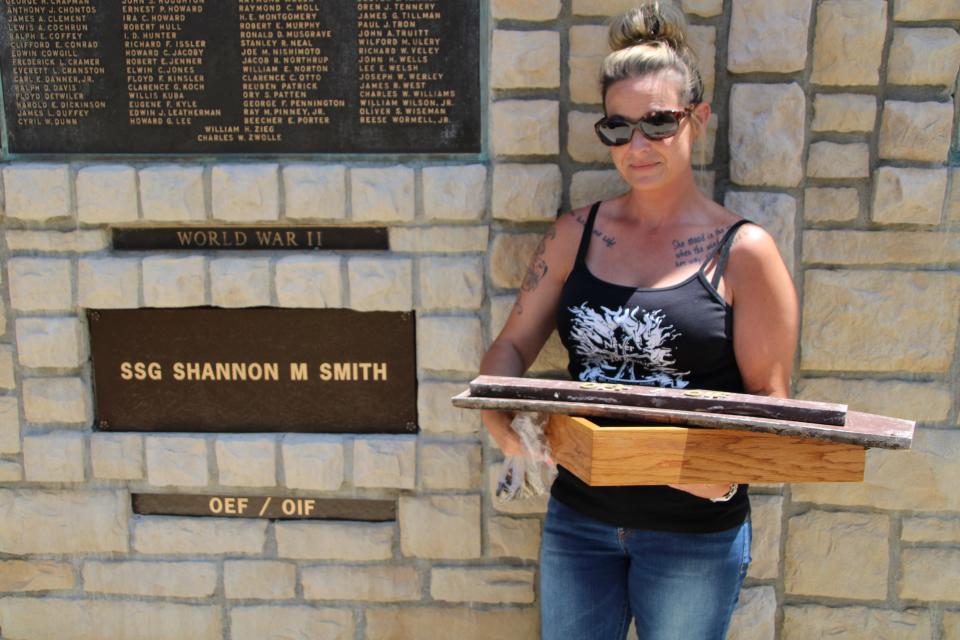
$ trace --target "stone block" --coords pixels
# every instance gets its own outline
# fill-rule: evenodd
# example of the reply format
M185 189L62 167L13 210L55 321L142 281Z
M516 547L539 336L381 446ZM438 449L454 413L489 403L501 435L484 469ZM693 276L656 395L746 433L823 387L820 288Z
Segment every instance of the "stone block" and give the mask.
M573 0L573 11L574 15L592 16L612 16L626 11L636 6L636 2L629 0L597 0L593 1L583 0Z
M849 143L843 144L825 141L820 141L810 145L807 163L807 176L813 178L836 179L853 179L870 177L870 149L868 143Z
M534 599L534 570L517 568L435 567L431 570L431 596L435 601L500 603L532 603Z
M26 163L16 163L4 166L2 170L5 213L8 218L18 220L39 222L71 216L70 175L69 165L64 164Z
M784 607L782 638L786 640L804 640L818 638L840 637L851 640L925 640L931 637L932 628L929 613L919 610L897 611L893 610L846 606L792 605Z
M960 36L953 28L931 28L927 29L911 28L895 28L888 60L887 83L897 85L931 85L952 87L956 78L960 60Z
M26 480L34 482L81 482L85 479L84 462L84 434L73 432L61 432L25 435L23 439L23 465Z
M960 498L954 489L960 482L960 469L955 462L960 454L960 435L950 431L919 428L909 451L868 450L864 482L855 484L846 483L796 484L792 487L792 499L796 502L813 502L824 504L846 506L866 506L881 509L938 512L960 511ZM902 482L904 477L910 477L910 483Z
M578 162L589 163L609 163L611 159L609 149L599 141L595 132L594 125L602 116L602 112L569 111L567 118L567 152L572 159Z
M468 435L477 433L480 427L480 419L478 411L455 408L451 403L450 398L466 389L466 385L462 383L450 383L422 381L418 386L418 417L420 429L424 432L432 434L447 433L463 435Z
M394 227L389 230L390 245L392 252L433 253L452 253L485 252L488 246L489 226L441 226L419 227Z
M465 374L475 374L478 370L483 351L483 335L480 320L475 317L429 316L419 316L416 323L417 362L420 369L434 371L459 372Z
M903 518L900 538L904 542L929 543L942 543L953 544L960 543L960 521L953 519L917 516Z
M355 168L351 170L352 202L352 220L360 222L396 222L413 221L415 213L414 194L414 172L411 168L400 166L380 168Z
M602 61L610 52L607 27L602 25L576 25L569 28L569 57L568 61L569 75L568 84L571 102L586 104L601 104L600 72Z
M804 259L806 263L865 265L905 264L922 265L928 264L937 266L960 260L960 234L948 232L868 231L851 231L831 230L827 231L808 231L804 233Z
M627 191L628 187L616 170L594 170L576 172L571 179L570 190L570 200L572 209L590 205L595 202L612 198Z
M481 448L479 444L466 442L435 442L421 445L420 460L420 481L422 488L429 491L446 490L475 491L481 489Z
M491 140L494 153L498 156L532 156L555 155L559 153L559 102L547 100L500 100L494 102L491 109Z
M947 169L925 169L890 167L879 167L874 174L874 189L871 215L872 221L888 224L921 224L934 225L940 223L947 185Z
M944 614L942 623L943 631L942 640L957 640L960 636L960 613L950 611L946 611Z
M499 558L517 558L525 560L537 560L539 553L541 534L541 523L539 519L529 518L520 519L503 516L492 516L487 521L487 533L486 537L487 555Z
M140 554L177 555L261 555L264 549L268 521L264 520L224 518L205 518L158 516L140 517L133 518L133 548ZM126 519L123 526L126 531Z
M481 610L467 608L431 607L393 607L389 608L369 608L365 610L367 640L394 640L456 638L460 640L527 640L540 637L538 612L535 608L514 609L500 608Z
M170 486L193 487L207 486L209 480L207 453L207 440L203 437L156 435L150 435L145 438L147 481L153 486Z
M144 220L153 221L181 222L205 220L207 216L204 195L204 168L200 166L160 165L152 165L139 169L139 179L141 206Z
M487 170L485 165L478 165L424 167L421 173L422 187L422 206L424 217L430 220L475 221L481 219L486 209L486 190Z
M412 278L412 260L405 258L377 258L351 257L348 261L348 275L350 295L350 308L362 311L384 310L393 311L405 311L413 308Z
M393 557L393 544L395 527L393 523L343 523L331 521L320 521L298 522L276 522L277 555L282 558L321 560L335 560L343 562L382 561Z
M479 309L483 301L484 285L483 279L484 273L483 260L478 257L425 257L419 261L419 280L420 302L417 308L424 311L451 310L463 309L470 310Z
M93 475L95 479L114 480L141 480L144 475L144 449L143 436L136 434L106 433L96 432L90 435L90 449Z
M66 253L81 253L103 251L111 246L111 241L106 229L93 229L95 230L51 231L8 230L5 235L8 249L12 252Z
M814 270L806 272L801 344L801 366L804 370L939 373L947 371L952 360L960 306L960 275L944 273L893 271L831 271ZM903 340L904 335L912 337L908 343Z
M0 553L17 555L126 552L128 548L128 518L130 498L126 491L45 491L0 489L0 513L4 513L5 523L0 529ZM3 623L5 635L11 630Z
M72 282L72 268L70 259L52 258L13 257L7 261L11 308L22 312L45 311L70 311L73 307Z
M404 556L439 559L468 559L481 557L481 545L480 518L481 513L479 496L399 496L399 517L401 551Z
M751 547L752 560L749 569L748 577L762 579L775 579L779 577L780 571L780 557L781 523L783 512L783 500L782 496L764 495L751 495L751 516L753 528L753 537Z
M763 227L775 240L780 254L791 273L795 271L794 249L795 241L795 221L797 210L797 202L793 197L779 193L745 192L731 192L726 193L725 206L731 210Z
M955 20L960 19L960 3L956 0L894 0L894 20L907 22L914 21L949 20Z
M421 580L416 568L411 566L381 566L367 567L345 566L315 566L302 569L303 594L306 600L351 600L381 602L395 602L421 600Z
M260 436L222 435L217 437L215 445L219 484L227 486L271 487L276 485L276 442L273 436Z
M899 598L903 600L941 601L955 602L960 600L960 585L955 578L960 572L960 550L944 548L908 548L902 550L900 556L900 571L897 586Z
M138 198L136 180L136 170L130 165L91 165L79 169L76 176L77 208L78 221L85 224L120 223L138 220Z
M694 51L699 62L699 68L703 84L703 94L705 102L713 102L716 77L716 27L704 25L688 25L688 43Z
M144 305L150 307L183 307L204 305L206 301L205 281L206 259L202 256L175 257L171 256L158 255L144 258L142 262L143 291Z
M797 398L847 404L851 410L868 412L922 422L941 422L947 420L952 402L952 392L949 386L942 383L868 380L849 380L833 378L800 379L797 385Z
M229 599L245 599L282 600L296 597L296 565L291 563L259 560L226 560L224 564L224 596Z
M508 233L500 233L494 237L490 253L490 279L493 287L515 289L520 287L528 266L536 248L541 240L542 235L531 233L522 234Z
M235 258L217 258L209 262L211 297L213 306L233 308L239 307L270 306L270 294L271 276L269 259Z
M562 189L562 176L559 166L550 164L497 164L494 168L493 183L492 214L495 219L518 221L552 221L556 216L561 203Z
M810 129L814 131L849 132L872 132L875 126L877 113L877 97L870 95L845 93L837 94L827 94L817 93L814 98L814 117Z
M78 262L78 306L85 308L99 309L118 308L136 308L139 302L140 284L140 260L133 258L96 257L98 258L81 258Z
M107 637L128 640L222 640L221 607L156 601L147 602L65 599L53 599L48 596L35 598L11 598L0 601L0 619L6 640L102 640Z
M91 561L85 561L82 571L85 592L156 597L205 598L211 597L216 593L218 577L217 565L212 562Z
M925 162L946 162L949 153L952 136L954 109L953 103L929 102L914 102L887 100L884 104L881 120L879 143L879 155L880 159L911 160Z
M18 358L21 365L25 367L38 368L48 367L53 368L75 368L81 366L86 358L81 341L81 327L78 318L65 318L38 317L16 319L16 331Z
M285 484L287 488L325 491L338 489L344 481L344 451L342 439L332 436L320 436L304 434L288 434L283 436L281 447Z
M860 0L853 2L842 0L827 0L818 2L811 82L815 84L841 86L878 85L887 26L887 0Z
M947 217L951 221L956 221L960 220L960 170L953 168L951 171L950 187L945 208Z
M68 563L64 562L37 560L5 560L0 562L0 592L17 592L50 591L72 589L75 584L74 568Z
M346 218L346 195L347 171L345 166L324 166L311 163L297 163L283 166L281 175L284 193L284 217L288 219L301 220L317 219L330 220L338 220Z
M291 638L317 640L352 640L355 636L355 626L353 614L349 609L320 608L304 606L265 606L254 606L236 607L230 610L231 632L231 640L262 640L266 638Z
M817 223L822 222L849 222L859 218L860 204L858 189L846 187L838 188L807 188L804 192L804 219L809 222Z
M341 261L339 257L320 257L312 256L292 256L279 259L275 264L275 284L278 305L282 307L298 307L313 308L340 307L343 303L341 280Z
M706 17L713 17L721 14L723 10L723 0L681 0L681 5L684 12L690 14Z
M890 520L884 515L853 513L840 513L812 510L789 519L786 542L784 574L785 589L788 594L853 599L885 599L887 595L887 579L889 563Z
M527 0L491 0L491 12L494 19L501 20L546 21L554 19L558 16L561 8L561 0L548 0L532 3Z
M776 594L772 586L760 586L741 590L738 604L734 612L727 635L728 640L773 640L776 636L776 623L777 605Z
M11 390L16 388L14 355L13 348L7 345L0 345L0 389Z
M490 71L491 87L495 89L558 88L560 84L560 38L558 31L518 31L495 29L492 36Z
M213 166L211 173L211 197L213 218L226 221L241 222L276 221L279 217L279 166L271 163L252 163L250 164L224 164Z
M733 0L727 66L732 73L767 72L788 73L803 70L806 64L808 32L811 14L812 0Z
M90 411L89 389L81 378L32 378L21 381L24 415L28 422L43 424L88 424L90 420Z
M731 178L736 184L748 185L794 187L798 185L803 176L803 148L806 111L804 91L798 84L754 84L738 83L733 86L730 101L730 128Z
M400 436L389 437L361 437L354 440L353 457L353 483L354 487L414 489L416 474L416 437Z
M0 482L11 483L20 482L23 478L23 471L21 462L9 460L0 460Z

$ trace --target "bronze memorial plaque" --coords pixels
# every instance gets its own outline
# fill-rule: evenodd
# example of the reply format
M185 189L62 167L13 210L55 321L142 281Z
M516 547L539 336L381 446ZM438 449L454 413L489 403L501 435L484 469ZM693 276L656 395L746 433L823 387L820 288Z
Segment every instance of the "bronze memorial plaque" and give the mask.
M410 433L418 431L414 312L362 312L344 309L212 308L88 310L95 402L95 424L100 430L127 431L384 433Z
M313 251L320 250L389 250L389 235L386 227L352 227L274 226L244 227L231 225L216 227L183 226L179 227L146 227L112 228L112 245L115 250L285 250Z
M377 522L396 520L396 500L332 498L319 498L292 496L247 496L133 493L132 498L133 513L144 515L168 515L279 519L287 520L302 519L347 520Z
M113 0L0 0L0 67L9 153L179 153L183 154L355 152L420 153L476 153L480 151L479 34L481 30L479 0L377 0Z

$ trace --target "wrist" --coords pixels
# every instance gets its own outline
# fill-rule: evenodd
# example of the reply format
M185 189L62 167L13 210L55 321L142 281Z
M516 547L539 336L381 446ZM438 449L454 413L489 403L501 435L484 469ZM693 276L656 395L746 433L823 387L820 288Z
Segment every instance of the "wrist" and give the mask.
M732 499L736 494L738 490L739 485L736 483L731 483L728 488L727 492L720 496L712 498L709 498L710 501L716 503L722 502L726 502Z

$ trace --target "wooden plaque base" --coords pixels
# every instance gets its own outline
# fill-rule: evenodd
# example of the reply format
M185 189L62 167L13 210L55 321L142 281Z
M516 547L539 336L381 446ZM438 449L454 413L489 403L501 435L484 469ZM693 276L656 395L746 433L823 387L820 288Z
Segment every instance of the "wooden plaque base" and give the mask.
M758 482L856 482L863 481L866 449L862 446L763 433L719 429L654 426L630 426L600 427L588 419L557 414L552 414L547 432L554 460L591 486L654 485L687 483Z

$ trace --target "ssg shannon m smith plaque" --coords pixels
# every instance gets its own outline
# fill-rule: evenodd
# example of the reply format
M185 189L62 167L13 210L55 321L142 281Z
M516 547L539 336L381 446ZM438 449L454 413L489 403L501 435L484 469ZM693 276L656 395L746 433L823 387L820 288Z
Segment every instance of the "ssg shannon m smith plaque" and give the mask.
M0 0L0 64L9 153L302 153L306 152L471 153L480 152L479 0L68 0Z
M417 404L414 313L410 312L364 312L342 309L245 309L185 308L181 309L142 309L88 310L95 399L95 424L100 430L125 431L406 433L417 432Z

